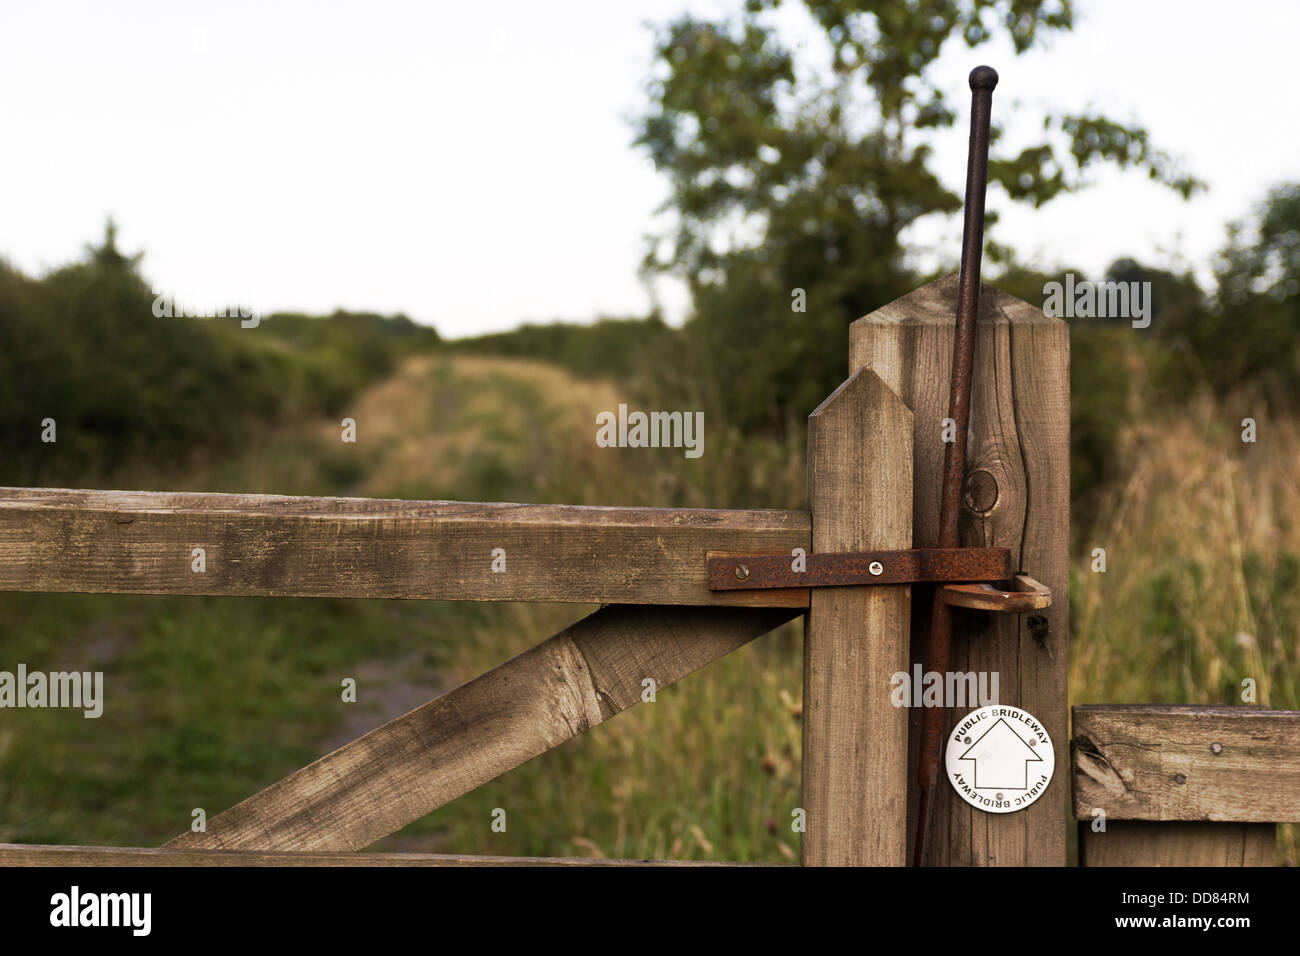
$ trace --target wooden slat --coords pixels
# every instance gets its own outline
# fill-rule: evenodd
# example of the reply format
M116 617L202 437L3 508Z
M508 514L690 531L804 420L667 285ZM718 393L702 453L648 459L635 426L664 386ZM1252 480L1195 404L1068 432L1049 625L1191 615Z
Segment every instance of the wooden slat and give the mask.
M469 600L806 607L808 590L710 593L705 559L708 551L785 552L810 545L810 518L807 512L621 508L275 496L0 488L0 590ZM206 572L192 570L192 548L206 550ZM492 571L493 550L506 550L505 573Z
M1073 742L1075 813L1079 820L1091 820L1094 807L1103 809L1110 820L1271 822L1300 822L1300 712L1228 707L1091 705L1073 707L1074 737Z
M982 288L974 365L966 501L961 518L962 545L1010 548L1017 567L1052 590L1052 607L1030 615L989 615L987 631L960 633L973 616L956 612L952 659L953 670L998 673L1001 702L1026 708L1044 724L1056 746L1057 777L1033 806L1011 814L988 814L965 803L946 784L936 792L933 861L936 865L1064 865L1067 816L1066 750L1067 731L1069 478L1069 346L1067 325L985 283ZM942 420L948 415L957 279L954 275L929 284L853 323L850 334L850 372L869 366L901 397L914 416L913 547L937 546L943 462ZM914 599L911 662L925 661L929 601ZM920 729L920 709L913 709L909 779L914 779ZM911 787L909 827L915 827L916 788Z
M1094 832L1088 822L1080 821L1079 865L1090 867L1166 867L1265 867L1277 865L1276 825L1257 823L1157 822L1133 820L1110 821L1105 832Z
M907 711L891 705L892 675L907 671L910 586L821 587L813 591L805 634L802 802L808 821L801 848L804 865L906 865ZM809 417L809 497L813 518L813 545L816 553L908 548L911 537L912 414L874 372L862 370L842 385Z
M790 619L795 612L777 609L611 606L600 610L504 664L361 737L211 819L204 833L187 832L167 843L169 847L265 850L354 850L362 848L528 760L550 750L640 701L643 678L653 678L661 689Z
M0 844L0 866L9 867L196 867L294 867L366 867L599 866L630 867L781 866L773 864L696 861L483 856L409 853L291 852L242 851Z

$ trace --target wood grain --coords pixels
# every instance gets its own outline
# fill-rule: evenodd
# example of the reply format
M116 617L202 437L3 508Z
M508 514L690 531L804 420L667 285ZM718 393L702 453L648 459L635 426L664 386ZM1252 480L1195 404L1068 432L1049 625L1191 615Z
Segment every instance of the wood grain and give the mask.
M709 592L706 559L708 551L783 552L809 547L811 519L807 512L621 508L275 496L0 488L0 590L464 600L807 607L808 589L723 593ZM206 550L206 571L192 571L192 548ZM505 573L492 571L493 550L505 549Z
M1069 346L1067 325L985 283L982 288L976 340L967 476L969 493L962 514L962 545L1010 548L1017 566L1052 590L1052 607L1031 615L994 614L983 619L959 611L954 616L953 669L999 673L1001 702L1029 710L1045 725L1057 748L1057 767L1064 767L1067 734L1069 438ZM954 275L933 282L853 323L850 333L850 372L871 367L901 398L914 415L913 547L936 547L944 449L941 421L947 416L958 278ZM1048 790L1025 811L991 815L969 806L944 785L936 793L933 862L937 865L1061 865L1065 862L1067 786L1060 771ZM911 661L925 661L930 592L920 588L914 601ZM920 711L912 714L910 781L914 781ZM916 786L911 787L909 828L915 828Z
M807 828L801 843L804 865L906 865L907 711L891 706L892 675L907 670L910 590L908 585L814 588L805 633L802 799ZM809 499L813 513L813 553L908 548L911 537L912 414L878 376L864 369L845 382L809 417Z
M713 861L642 860L622 859L482 856L409 853L285 852L134 848L0 844L0 866L9 867L250 867L477 867L492 866L561 867L588 866L643 867L781 866L783 864L740 863Z
M661 689L790 619L795 612L778 609L613 606L603 608L504 664L359 738L209 820L205 833L186 832L166 844L170 847L263 850L356 850L366 846L532 758L550 750L640 701L643 678L653 678Z
M1276 827L1272 824L1250 823L1209 823L1129 821L1108 821L1106 832L1093 832L1089 823L1080 820L1079 864L1086 867L1123 866L1146 867L1265 867L1277 865Z
M1244 707L1144 706L1093 705L1073 707L1074 810L1080 821L1091 820L1094 807L1103 809L1108 820L1191 821L1218 821L1271 823L1300 821L1300 712L1259 710Z

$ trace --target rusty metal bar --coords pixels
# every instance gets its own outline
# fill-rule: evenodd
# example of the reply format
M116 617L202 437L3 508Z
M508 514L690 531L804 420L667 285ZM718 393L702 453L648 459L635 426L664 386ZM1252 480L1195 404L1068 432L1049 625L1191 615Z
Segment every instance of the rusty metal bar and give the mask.
M945 451L940 518L940 548L958 547L958 526L965 469L970 408L972 371L979 298L992 93L999 79L995 69L980 65L969 74L972 102L964 216L964 224L948 416L954 421L954 438ZM933 792L937 785L946 708L926 708L923 718L919 772L920 802L913 864L924 866L933 813ZM927 671L946 673L950 664L952 611L936 588L933 601Z
M1013 578L1013 589L1009 591L997 590L987 583L977 584L948 584L938 588L941 600L952 606L1002 613L1025 613L1050 607L1052 600L1051 590L1027 575L1019 574Z
M950 549L922 549L835 553L814 553L798 558L789 553L773 554L708 553L709 589L713 591L900 584L922 582L981 582L1009 580L1013 571L1010 550L1005 548L954 548Z

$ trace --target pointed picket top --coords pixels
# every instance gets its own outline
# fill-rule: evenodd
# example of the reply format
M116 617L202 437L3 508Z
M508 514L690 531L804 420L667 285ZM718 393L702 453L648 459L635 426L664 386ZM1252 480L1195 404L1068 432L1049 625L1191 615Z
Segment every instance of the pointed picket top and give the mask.
M800 854L805 865L906 865L907 710L894 707L885 688L889 675L908 668L910 589L907 585L812 588L804 641L803 758L801 773L801 808L807 813ZM862 369L833 392L808 418L808 489L814 553L910 548L913 414L873 371Z
M934 280L879 308L854 322L850 328L850 343L863 334L862 325L926 325L935 323L955 325L958 277L957 272ZM977 322L1009 321L1051 325L1064 325L1063 320L1049 317L1037 306L1011 295L984 280L981 285L980 307Z

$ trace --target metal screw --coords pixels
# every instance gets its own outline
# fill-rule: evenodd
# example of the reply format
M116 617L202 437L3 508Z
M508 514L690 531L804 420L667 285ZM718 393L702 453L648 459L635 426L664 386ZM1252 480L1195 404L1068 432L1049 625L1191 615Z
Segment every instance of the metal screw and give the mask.
M740 564L736 566L734 574L739 580L746 580L750 575L750 570L745 564Z
M872 575L878 576L883 573L883 565L878 561L872 561L869 566L869 570Z
M999 802L1000 801L1004 800L1004 794L1000 793L996 793L996 798Z
M967 736L963 739L964 744L970 745L972 741L971 737Z
M1217 742L1213 742L1210 747L1212 753L1217 754L1221 753L1223 749L1222 743Z
M1187 779L1185 775L1180 773L1174 776L1174 780L1176 784L1181 785L1185 784Z
M1037 738L1031 738L1028 742L1028 744L1031 748L1036 747L1039 742Z

